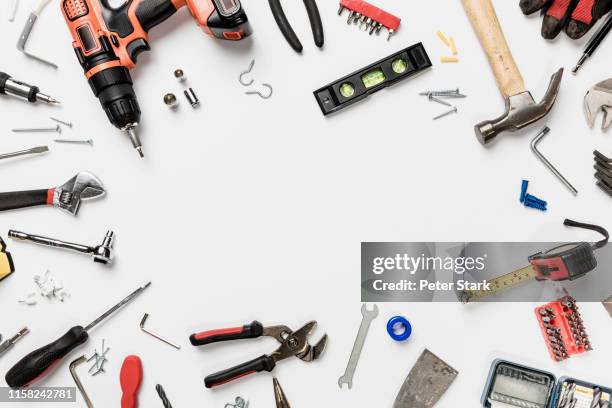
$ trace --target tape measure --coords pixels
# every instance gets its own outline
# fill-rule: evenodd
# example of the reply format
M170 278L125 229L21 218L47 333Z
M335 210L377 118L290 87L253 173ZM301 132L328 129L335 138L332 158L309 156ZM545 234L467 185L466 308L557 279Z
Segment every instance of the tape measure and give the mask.
M0 237L0 281L7 277L14 272L15 269L12 257L10 253L5 251L6 247L4 242Z
M530 265L488 281L490 289L486 290L465 291L458 293L458 299L464 303L473 302L483 298L497 294L505 290L519 286L535 279L539 281L549 280L554 281L575 280L585 275L596 268L597 262L594 251L606 245L609 238L608 232L602 227L594 225L581 223L566 219L563 225L593 230L602 234L604 239L594 244L583 242L564 244L546 251L531 255L528 259Z

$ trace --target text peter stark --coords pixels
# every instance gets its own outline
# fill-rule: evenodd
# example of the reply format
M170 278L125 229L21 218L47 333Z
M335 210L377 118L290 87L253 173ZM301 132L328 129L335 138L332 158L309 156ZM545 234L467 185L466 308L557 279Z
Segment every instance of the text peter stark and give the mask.
M466 290L473 291L487 291L491 290L491 283L484 280L480 282L471 282L464 280L459 280L455 282L446 282L422 280L418 281L402 280L398 282L384 282L381 280L375 280L373 283L373 289L377 291L421 291L425 290L436 291L446 291L457 290L462 291Z

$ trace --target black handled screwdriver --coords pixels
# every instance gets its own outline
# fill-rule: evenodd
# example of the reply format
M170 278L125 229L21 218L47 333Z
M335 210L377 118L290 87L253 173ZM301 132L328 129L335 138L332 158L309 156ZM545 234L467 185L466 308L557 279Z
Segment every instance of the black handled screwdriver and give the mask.
M573 74L577 74L586 60L593 54L603 41L607 35L612 29L612 14L611 14L599 29L593 36L589 41L582 56L572 71Z
M52 371L68 353L88 340L88 331L123 306L131 301L151 284L150 281L133 292L124 299L95 320L85 327L79 326L74 326L70 330L57 340L32 352L24 357L11 368L6 374L5 379L8 385L12 388L18 388L30 386Z
M17 80L13 78L9 75L3 72L0 72L0 94L12 95L26 100L31 103L34 103L38 101L44 102L50 104L60 104L60 102L51 96L41 93L39 88Z

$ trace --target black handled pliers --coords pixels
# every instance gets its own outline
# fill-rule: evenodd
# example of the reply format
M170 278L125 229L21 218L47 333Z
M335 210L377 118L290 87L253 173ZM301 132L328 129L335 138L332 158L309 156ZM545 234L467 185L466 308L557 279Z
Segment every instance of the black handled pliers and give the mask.
M190 335L190 341L194 347L218 342L267 336L275 338L281 345L277 350L270 354L259 357L229 369L205 377L205 386L209 388L216 387L248 375L263 371L272 371L278 361L291 357L296 357L306 362L310 362L319 358L327 345L327 335L323 336L316 345L312 346L308 343L308 338L316 325L316 321L311 321L295 332L285 326L277 326L265 327L257 321L240 327L225 329L212 330Z
M279 28L287 41L296 52L301 53L303 49L303 47L299 39L288 21L281 5L280 0L269 0L270 8ZM320 48L324 45L324 35L322 23L319 11L315 0L303 0L309 17L314 39L316 45Z

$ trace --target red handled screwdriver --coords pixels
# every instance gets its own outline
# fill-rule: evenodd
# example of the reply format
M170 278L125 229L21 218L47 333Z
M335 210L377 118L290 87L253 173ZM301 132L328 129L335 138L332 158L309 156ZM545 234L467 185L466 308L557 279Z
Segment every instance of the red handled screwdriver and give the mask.
M88 331L123 306L131 301L151 284L150 281L133 292L124 299L95 320L85 327L79 326L74 326L70 330L57 340L32 352L24 357L11 368L7 373L5 377L6 383L12 388L20 388L29 386L36 382L49 373L60 363L61 359L77 347L88 340Z
M143 374L143 369L141 359L137 356L131 355L126 357L122 365L120 373L120 383L123 394L121 400L121 408L136 408L138 405L138 400L137 396L142 382Z

